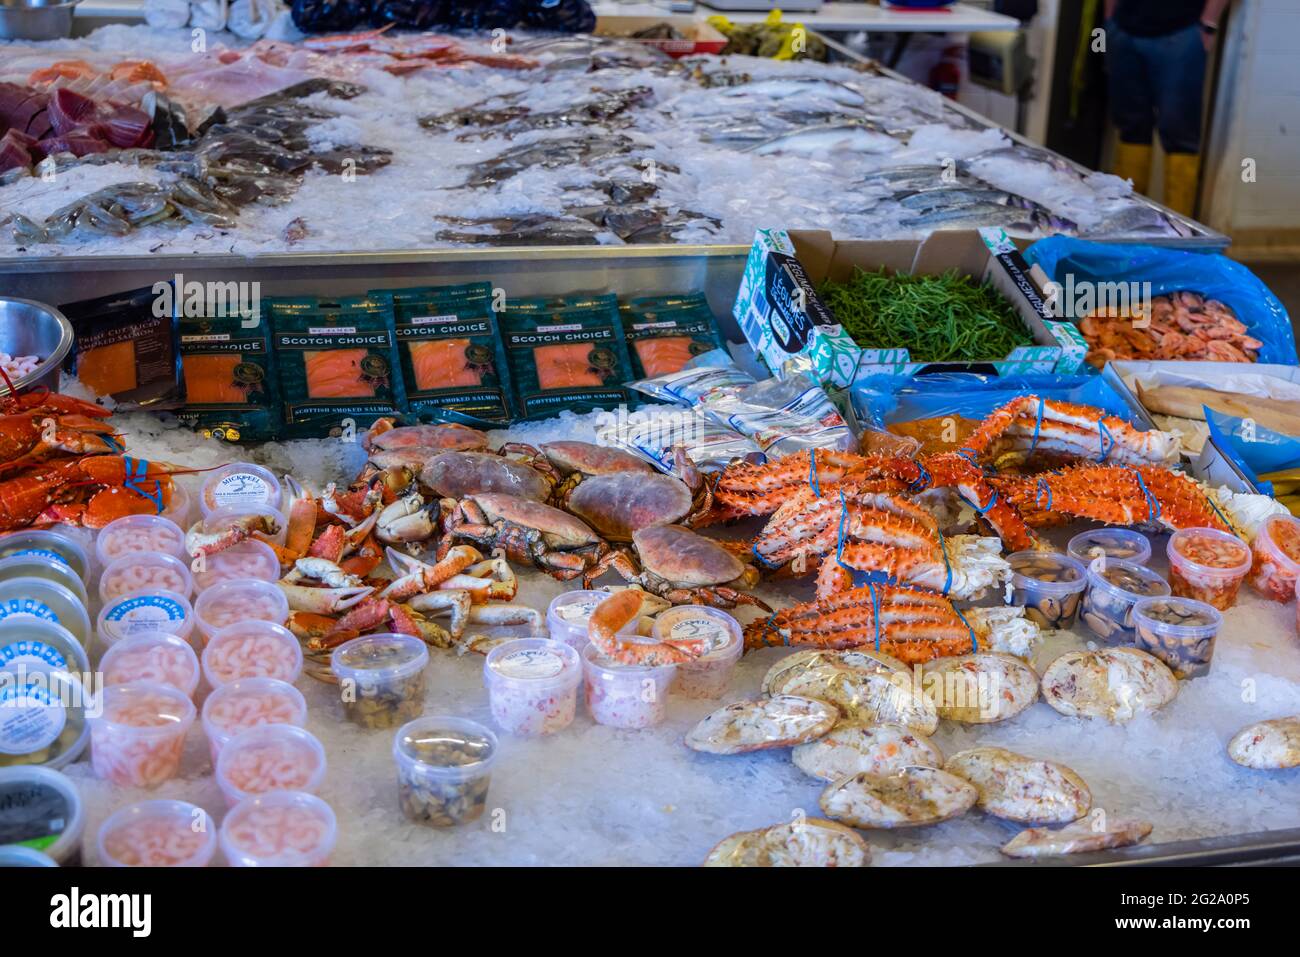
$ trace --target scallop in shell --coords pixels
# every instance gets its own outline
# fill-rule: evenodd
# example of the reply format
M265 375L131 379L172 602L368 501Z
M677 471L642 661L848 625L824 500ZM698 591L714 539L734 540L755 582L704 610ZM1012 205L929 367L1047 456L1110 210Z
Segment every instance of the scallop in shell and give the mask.
M1006 720L1022 712L1036 701L1039 693L1039 675L1019 657L999 652L987 652L937 659L923 666L923 686L925 693L934 703L940 717L968 724L991 723Z
M834 822L818 819L806 819L800 821L780 824L757 830L737 833L726 838L711 850L704 863L705 867L864 867L870 863L870 847L853 829Z
M1031 828L1023 831L1001 848L1003 854L1017 858L1054 856L1095 851L1132 845L1144 839L1153 829L1150 823L1128 819L1097 821L1090 816L1055 830L1047 828Z
M827 781L833 781L862 772L878 775L888 774L911 765L939 767L943 764L942 752L926 737L897 724L872 724L851 722L840 724L823 737L795 748L792 753L793 763L808 775Z
M945 821L963 814L975 804L979 795L975 787L953 774L932 767L913 766L885 775L858 774L843 778L827 786L820 798L820 807L829 817L860 828L897 828L927 825Z
M866 723L889 723L901 725L922 734L932 734L937 729L939 717L934 705L918 688L904 665L895 670L892 665L873 658L828 658L806 660L780 670L780 663L769 672L763 686L773 694L792 694L813 698L833 704L846 719Z
M1233 761L1245 767L1255 769L1284 769L1300 766L1300 715L1262 721L1248 726L1237 733L1228 744L1228 753Z
M826 665L845 667L884 674L909 674L910 669L899 660L889 655L868 649L833 650L829 649L811 649L793 653L781 659L769 668L762 681L762 691L767 694L781 693L780 687L797 676Z
M1156 710L1173 700L1178 690L1177 679L1166 665L1151 655L1134 648L1117 647L1091 651L1069 651L1054 660L1043 674L1041 688L1044 700L1062 715L1091 718L1103 718L1114 723L1127 722L1140 713Z
M1092 801L1089 787L1074 771L1064 765L1028 757L997 747L983 747L959 752L948 759L944 769L971 783L979 792L978 807L991 815L1007 820L1032 824L1062 824L1077 820L1089 811Z
M778 695L772 697L730 704L709 714L687 733L685 743L694 750L718 754L734 754L764 749L794 746L818 738L830 731L840 716L834 705L815 699L790 695Z

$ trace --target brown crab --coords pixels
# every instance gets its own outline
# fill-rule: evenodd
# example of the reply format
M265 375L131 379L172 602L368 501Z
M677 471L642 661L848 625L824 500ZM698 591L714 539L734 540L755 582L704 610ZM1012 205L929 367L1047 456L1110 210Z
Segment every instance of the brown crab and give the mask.
M769 606L756 597L739 589L754 587L759 581L759 572L723 547L683 526L670 524L640 529L631 535L636 557L627 549L615 549L604 556L584 574L584 587L590 588L593 581L611 568L627 581L677 604L703 604L726 608L748 603L770 612Z
M511 561L532 565L563 581L573 579L601 561L608 551L608 545L586 524L572 515L537 501L506 494L488 492L468 496L458 502L449 503L441 549L446 550L457 540L470 541L488 550L502 550Z
M447 451L425 459L419 473L420 482L429 487L439 496L460 499L480 493L498 493L519 497L541 503L547 500L555 483L554 478L522 461L491 452Z
M549 504L566 509L570 492L587 477L628 472L644 475L653 474L655 470L648 462L630 453L617 448L579 441L565 440L540 444L540 448L514 443L503 446L503 450L519 453L523 462L555 478L556 482Z

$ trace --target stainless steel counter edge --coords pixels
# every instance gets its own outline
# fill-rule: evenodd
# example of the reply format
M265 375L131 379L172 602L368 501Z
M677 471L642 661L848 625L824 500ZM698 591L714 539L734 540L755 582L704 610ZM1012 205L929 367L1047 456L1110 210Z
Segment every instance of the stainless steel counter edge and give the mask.
M1012 859L978 866L991 867L1043 866L1052 867L1132 867L1187 866L1300 865L1300 828L1192 840L1138 845L1129 848L1037 859Z

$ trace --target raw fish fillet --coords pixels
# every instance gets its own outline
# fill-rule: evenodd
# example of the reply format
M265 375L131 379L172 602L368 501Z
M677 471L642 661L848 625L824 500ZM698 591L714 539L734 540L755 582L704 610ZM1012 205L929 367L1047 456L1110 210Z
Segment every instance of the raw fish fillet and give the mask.
M589 358L591 347L588 343L540 346L534 350L534 360L536 364L539 388L546 390L579 387L602 386L604 382L598 371L592 367Z
M354 398L373 397L375 393L374 387L362 379L361 363L367 354L366 349L343 349L318 352L304 352L308 396L315 398Z
M421 390L430 390L442 388L479 385L482 381L481 375L473 370L467 362L465 352L471 344L470 339L448 339L410 343L409 347L417 388Z

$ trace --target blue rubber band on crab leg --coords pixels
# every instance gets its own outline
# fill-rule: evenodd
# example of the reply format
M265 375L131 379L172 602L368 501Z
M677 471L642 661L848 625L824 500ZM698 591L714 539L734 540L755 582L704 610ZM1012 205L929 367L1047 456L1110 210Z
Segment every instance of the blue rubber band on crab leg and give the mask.
M1216 514L1228 529L1232 532L1233 526L1214 501L1210 494L1206 493L1206 499Z
M781 637L783 645L789 646L790 644L788 637L781 633L780 629L774 628L773 623L779 612L773 611L767 620L764 625L764 632L769 633L774 631Z
M984 472L984 467L977 459L975 450L966 447L955 450L955 454L969 462L972 465Z
M966 618L959 609L953 606L953 611L959 618L966 627L970 635L972 646L972 653L978 653L978 642L974 630Z
M1040 396L1038 402L1036 420L1029 450L1030 454L1035 451L1039 440L1040 431L1043 419L1045 404L1045 399Z
M1143 477L1138 469L1132 466L1126 466L1135 476L1142 492L1145 496L1148 510L1148 522L1154 522L1159 520L1161 512L1160 503L1149 489L1146 484Z
M876 583L871 580L868 584L872 600L873 610L873 618L875 637L875 650L879 653L881 638L881 619L880 600L876 588Z
M813 489L816 496L820 499L821 495L817 473L816 448L810 451L810 460L809 483Z
M945 580L941 594L946 597L949 594L952 582L953 573L947 550L945 537L941 531L938 534L941 551L944 560L946 575Z
M919 460L916 464L918 471L918 476L909 486L909 492L916 494L929 488L932 481L931 473Z
M769 561L758 552L756 543L751 546L751 551L755 557L763 567L771 569L780 567L779 563L774 563Z
M1103 418L1099 417L1097 421L1099 435L1100 449L1099 456L1096 461L1100 463L1105 462L1114 446L1115 441L1108 428L1105 424Z
M982 515L988 512L997 500L998 494L995 489L991 494L990 498L986 504L981 507L968 499L959 493L959 498L976 511L976 513Z
M1044 478L1040 477L1037 481L1036 486L1037 489L1035 499L1036 506L1049 512L1052 508L1053 496L1052 491L1050 486ZM1045 493L1047 501L1045 508L1042 504L1042 500Z

